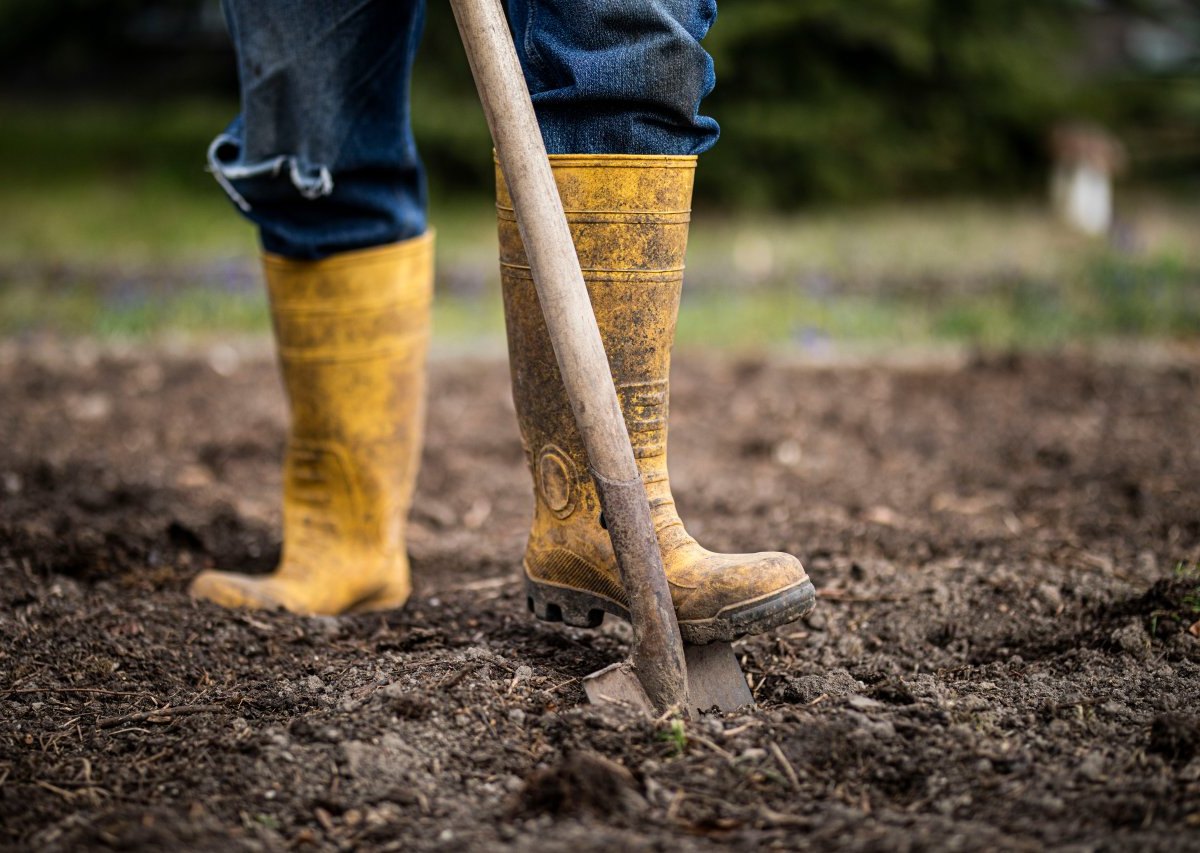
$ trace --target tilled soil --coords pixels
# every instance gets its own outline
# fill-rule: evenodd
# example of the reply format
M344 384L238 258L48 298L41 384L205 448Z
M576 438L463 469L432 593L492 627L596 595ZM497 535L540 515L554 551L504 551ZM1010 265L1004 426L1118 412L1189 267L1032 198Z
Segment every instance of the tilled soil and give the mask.
M1009 357L924 367L819 367L685 354L674 370L672 480L690 530L713 549L786 549L801 556L820 589L820 606L807 620L738 645L758 710L684 723L585 705L579 677L623 656L628 629L618 623L590 633L532 621L516 580L531 500L502 361L456 359L434 363L427 446L410 536L417 592L402 611L336 620L226 611L187 599L186 582L204 566L269 571L278 552L278 495L286 409L267 353L11 345L0 346L0 845L40 849L704 849L754 847L876 849L1200 848L1200 361L1110 364L1086 357Z

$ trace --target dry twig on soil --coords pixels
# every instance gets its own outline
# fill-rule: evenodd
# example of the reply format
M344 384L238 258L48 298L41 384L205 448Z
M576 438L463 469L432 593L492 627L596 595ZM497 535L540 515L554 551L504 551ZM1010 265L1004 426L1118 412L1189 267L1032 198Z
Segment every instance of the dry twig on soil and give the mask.
M129 722L166 722L173 717L195 714L215 712L225 710L223 705L209 704L205 705L192 705L168 707L116 717L102 718L97 723L98 728L104 729L111 728Z

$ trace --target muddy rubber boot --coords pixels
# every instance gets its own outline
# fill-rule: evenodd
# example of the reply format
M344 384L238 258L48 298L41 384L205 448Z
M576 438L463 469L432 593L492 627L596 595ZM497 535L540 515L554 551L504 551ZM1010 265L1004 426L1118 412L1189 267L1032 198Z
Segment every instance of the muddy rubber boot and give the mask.
M669 363L682 284L695 157L556 155L551 160L650 504L683 639L697 645L762 632L797 619L814 606L814 589L798 559L784 553L718 554L704 549L684 530L673 501L666 468ZM497 169L499 236L504 299L515 407L536 493L536 508L524 564L529 605L538 618L584 627L598 625L606 612L628 619L627 603L582 444L562 384L507 190Z
M419 459L424 412L425 357L429 335L433 247L432 234L394 245L340 254L321 261L295 261L267 255L264 265L281 368L292 419L284 467L282 557L275 573L262 577L206 570L193 581L190 594L228 607L281 608L308 614L330 614L396 607L406 602L411 589L404 533Z

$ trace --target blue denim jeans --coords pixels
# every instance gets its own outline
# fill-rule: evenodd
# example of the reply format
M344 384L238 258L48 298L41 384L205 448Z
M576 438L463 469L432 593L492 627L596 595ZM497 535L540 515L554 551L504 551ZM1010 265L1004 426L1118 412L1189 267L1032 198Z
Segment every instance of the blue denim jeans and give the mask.
M419 235L426 230L426 184L410 123L409 83L424 20L424 0L224 0L225 15L237 50L242 113L209 146L209 167L241 211L259 226L264 250L296 259L317 259L344 251L381 245ZM518 51L549 153L697 154L713 146L720 131L715 121L699 114L700 103L716 83L711 59L699 44L716 17L716 0L509 0L508 10Z

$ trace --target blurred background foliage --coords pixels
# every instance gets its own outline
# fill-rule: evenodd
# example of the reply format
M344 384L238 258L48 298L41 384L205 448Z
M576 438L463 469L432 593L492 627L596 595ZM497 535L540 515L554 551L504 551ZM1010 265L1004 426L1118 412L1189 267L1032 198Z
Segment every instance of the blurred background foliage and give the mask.
M1200 0L722 0L720 18L705 43L717 61L718 87L704 108L722 123L723 139L702 161L679 335L683 344L796 347L807 352L947 343L974 347L1051 346L1113 337L1200 340ZM237 110L237 73L218 0L0 0L0 338L48 333L111 336L264 334L269 327L255 260L254 235L203 168L206 145ZM448 4L434 0L412 91L415 127L429 171L439 242L437 321L442 346L502 346L491 195L491 146ZM1117 223L1106 238L1071 233L1051 212L1046 197L1052 128L1072 120L1105 127L1126 145L1131 166L1118 185Z
M1027 192L1046 180L1048 128L1060 120L1084 118L1106 125L1129 144L1137 179L1167 181L1196 172L1200 159L1200 5L1192 0L772 0L727 0L706 45L717 62L718 87L705 107L723 126L723 140L705 160L699 191L701 204L778 209L903 196ZM168 109L174 125L165 129L136 111L110 112L121 123L158 135L158 165L194 175L204 142L235 107L236 73L216 0L0 0L0 72L6 101L86 103L99 98ZM415 122L436 191L485 194L490 186L489 141L447 3L432 2L414 90ZM79 157L123 158L116 127L100 128L94 150L46 151L50 164ZM180 101L207 104L190 123L178 108Z

